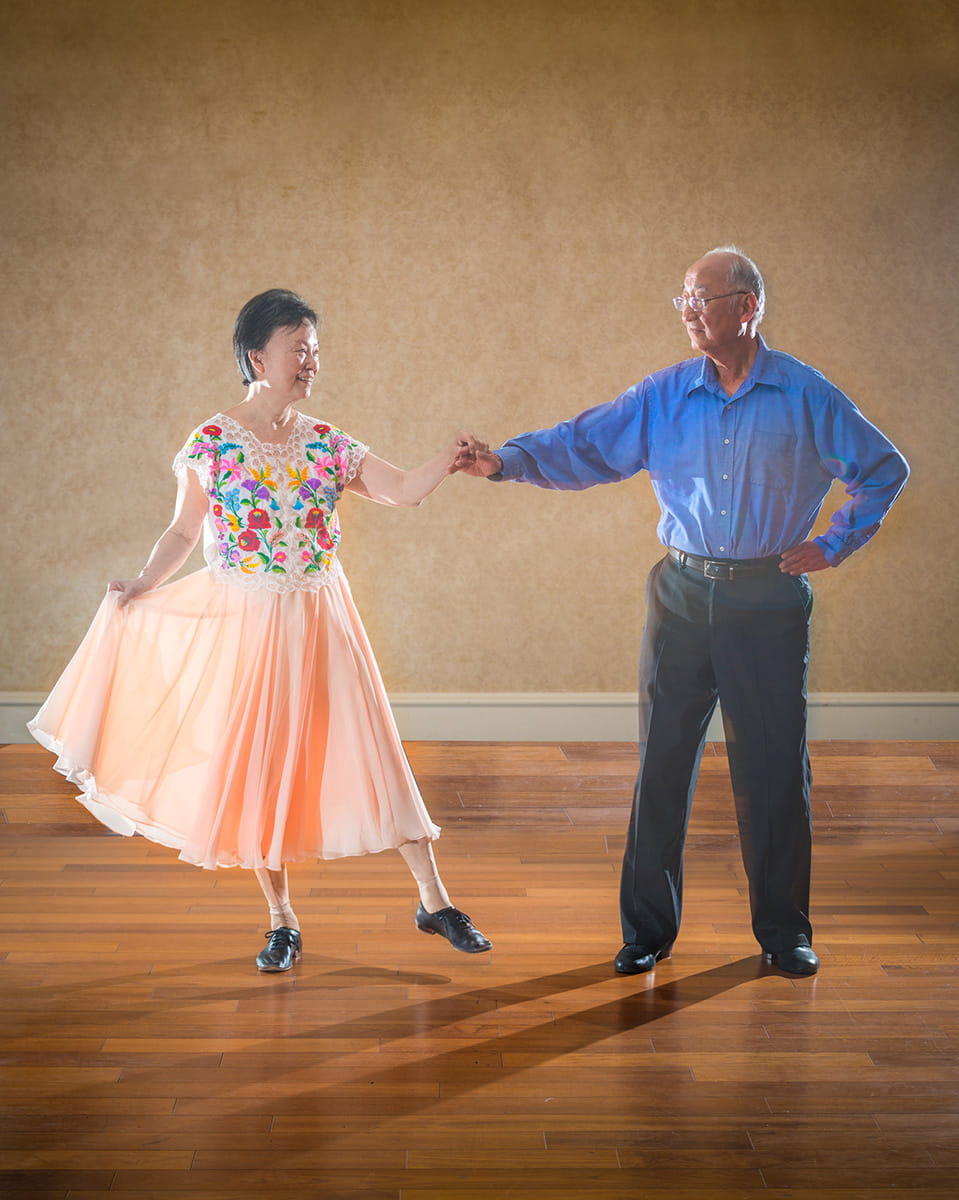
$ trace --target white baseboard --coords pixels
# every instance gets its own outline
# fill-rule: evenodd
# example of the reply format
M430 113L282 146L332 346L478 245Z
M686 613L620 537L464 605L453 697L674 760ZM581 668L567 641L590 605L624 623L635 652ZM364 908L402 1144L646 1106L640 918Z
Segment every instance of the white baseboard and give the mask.
M633 693L552 693L414 694L396 694L390 699L402 737L406 740L578 741L635 741L637 737L637 695ZM809 737L816 740L959 740L959 693L820 693L809 696ZM708 728L708 741L723 741L721 717L717 710Z
M408 741L636 741L636 693L396 693L390 698L401 736ZM818 693L809 696L809 737L815 740L959 740L959 693ZM44 693L0 692L0 743L26 743L32 740L24 727L44 700ZM723 735L718 712L708 730L709 741L722 741Z

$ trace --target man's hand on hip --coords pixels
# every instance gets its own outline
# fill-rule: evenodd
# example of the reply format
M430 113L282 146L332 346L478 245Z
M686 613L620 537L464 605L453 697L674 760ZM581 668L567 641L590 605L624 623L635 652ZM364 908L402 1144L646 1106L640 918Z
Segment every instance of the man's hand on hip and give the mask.
M815 541L806 541L784 552L781 558L780 569L784 574L799 575L826 569L830 566L820 546Z

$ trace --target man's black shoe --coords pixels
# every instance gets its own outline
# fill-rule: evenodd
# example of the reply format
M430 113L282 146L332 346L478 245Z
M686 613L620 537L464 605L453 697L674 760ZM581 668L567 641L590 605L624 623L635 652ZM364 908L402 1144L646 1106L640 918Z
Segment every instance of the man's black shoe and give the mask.
M669 958L671 954L671 948L656 951L640 944L627 943L621 949L614 962L615 969L618 973L627 974L640 974L652 970L657 962Z
M819 970L820 962L814 951L808 945L799 945L790 949L779 952L764 952L763 957L765 962L791 974L808 976L816 974Z

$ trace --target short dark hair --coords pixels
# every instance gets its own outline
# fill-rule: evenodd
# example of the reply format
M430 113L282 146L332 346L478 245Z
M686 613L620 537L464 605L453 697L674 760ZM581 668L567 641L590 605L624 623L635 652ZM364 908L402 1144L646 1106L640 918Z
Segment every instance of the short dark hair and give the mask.
M316 312L297 294L285 289L270 289L250 299L239 312L234 325L233 336L233 349L244 384L256 382L249 356L251 351L262 350L276 329L295 329L307 320L316 328L318 321Z

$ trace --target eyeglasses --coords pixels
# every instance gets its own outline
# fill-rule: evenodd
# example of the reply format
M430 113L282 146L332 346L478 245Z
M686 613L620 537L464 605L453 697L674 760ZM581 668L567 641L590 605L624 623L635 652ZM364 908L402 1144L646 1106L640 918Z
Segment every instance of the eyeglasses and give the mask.
M746 291L740 290L713 297L683 296L673 298L672 303L676 310L682 312L687 305L694 312L703 312L706 305L714 300L725 298L735 295L750 294Z

